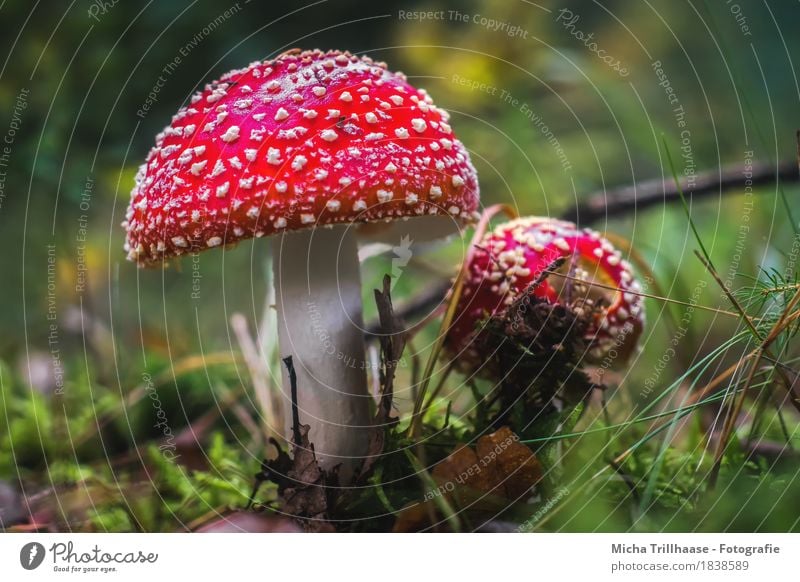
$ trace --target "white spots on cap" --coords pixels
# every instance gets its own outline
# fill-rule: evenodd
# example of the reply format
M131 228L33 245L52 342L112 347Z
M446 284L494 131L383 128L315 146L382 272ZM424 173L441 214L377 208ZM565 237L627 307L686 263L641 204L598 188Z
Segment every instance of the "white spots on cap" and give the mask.
M308 131L306 127L298 126L293 128L285 130L278 130L278 139L294 139L304 134Z
M226 168L221 159L217 159L214 167L211 173L210 177L215 178L225 172Z
M460 175L456 174L452 176L451 181L453 186L457 188L461 187L465 184L464 180Z
M537 242L534 237L529 237L525 243L535 252L539 253L543 252L545 247L541 243Z
M314 215L312 214L304 213L300 215L301 223L304 224L310 224L314 223L316 219Z
M260 209L259 207L254 205L249 208L246 213L246 216L251 219L255 219L259 217L260 213Z
M222 238L218 236L213 236L209 238L208 238L206 242L207 246L211 248L216 247L222 244Z
M283 162L280 158L281 151L277 148L269 147L267 155L267 163L274 165L279 165Z
M226 143L231 143L239 139L239 125L231 125L222 135L222 140Z
M414 118L411 122L414 130L418 133L424 133L427 128L427 124L425 120L421 118Z
M179 145L170 145L162 148L160 152L160 157L163 159L170 157L175 151L179 149Z
M188 243L185 237L183 236L175 236L171 238L171 242L177 247L181 248L185 248L188 247Z
M562 237L558 237L553 240L553 244L559 249L565 252L570 252L571 248L568 242Z
M596 258L601 259L604 255L603 251L601 247L598 247L593 250L593 254Z
M224 182L223 184L219 185L216 189L216 196L219 198L224 198L227 194L229 190L230 184L230 182Z
M439 140L449 131L444 114L425 93L407 85L404 75L389 72L384 64L345 53L309 51L282 55L272 62L257 62L226 75L197 94L156 139L156 145L140 172L125 227L128 232L127 253L140 263L163 258L163 254L181 254L181 246L169 237L181 236L184 241L204 241L215 234L227 233L235 239L268 235L281 227L298 226L303 212L319 218L320 208L341 213L346 209L364 213L360 220L399 220L426 213L439 214L449 207L459 219L473 218L477 201L472 167L462 144L449 135L451 142ZM269 212L267 224L241 223L245 212L251 217L253 205ZM432 139L403 144L401 140L433 133ZM470 191L454 189L460 179L471 186ZM432 183L430 173L435 169L445 175ZM401 202L389 208L378 208L376 202ZM313 125L327 114L330 119L319 127ZM451 143L450 152L443 152L446 143ZM295 118L306 126L290 123Z
M324 140L329 142L333 142L338 138L338 134L334 130L330 129L325 129L320 133L320 137Z
M227 93L224 87L222 86L215 88L206 98L207 103L214 103L218 101L224 97Z
M297 155L293 160L291 166L293 170L298 171L302 169L308 162L308 159L303 155Z
M207 164L207 159L199 162L193 163L191 166L190 172L195 176L200 176Z
M445 150L451 150L453 145L452 141L446 138L443 138L439 140L443 148L444 146Z
M611 266L615 266L619 265L621 259L620 258L618 254L614 253L611 253L607 258L607 263Z

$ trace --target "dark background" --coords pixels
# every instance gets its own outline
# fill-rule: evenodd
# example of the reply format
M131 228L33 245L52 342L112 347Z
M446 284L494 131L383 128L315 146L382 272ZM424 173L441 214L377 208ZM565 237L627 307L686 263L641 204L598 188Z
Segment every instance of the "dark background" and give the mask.
M182 358L234 350L227 320L240 311L253 323L261 316L266 286L267 243L243 244L234 252L208 252L169 271L139 270L124 259L122 221L136 170L159 132L194 90L228 70L294 47L344 49L373 56L404 72L453 115L452 124L479 170L482 204L510 203L522 214L558 214L595 191L652 178L672 179L663 139L674 157L677 172L714 170L729 163L744 167L747 150L757 160L770 163L795 157L795 129L800 126L800 95L794 61L799 60L798 5L790 2L723 1L534 3L523 0L278 2L274 1L118 2L14 2L0 5L0 103L0 135L15 122L0 211L0 352L4 393L32 385L41 396L21 400L15 414L28 418L47 404L56 383L50 325L57 324L57 348L67 387L99 401L108 388L111 408L140 380L144 369L156 374ZM787 269L795 239L788 211L800 215L795 184L769 185L746 197L742 188L693 203L691 211L720 272L739 286L762 269ZM656 275L663 293L675 299L728 308L708 277L691 252L696 247L680 204L658 205L595 221L592 227L628 238ZM741 322L710 313L693 314L691 340L658 373L657 386L667 386L692 359L730 338ZM624 377L634 396L657 368L671 333L663 324L666 303L650 301L644 350ZM410 266L413 275L398 282L396 296L407 299L427 282L448 279L462 249L455 243ZM557 20L562 7L579 16L573 28L593 35L599 47L623 63L630 74L619 76ZM685 111L692 157L681 158L681 132L652 62L659 60ZM218 382L212 373L200 375L195 393L187 392L179 411L188 418L206 405L206 391ZM387 268L387 258L377 258L364 266L366 316L372 316L371 291ZM166 79L149 111L137 116L166 66L192 42L196 43ZM399 11L459 11L470 18L416 21L399 18ZM551 139L520 109L499 98L503 89L536 114L552 133ZM520 27L514 36L475 22L475 14ZM454 82L454 75L498 88L495 95ZM191 299L192 272L202 272L201 298ZM80 215L86 215L87 244L79 250ZM14 473L20 459L4 454L4 473ZM36 446L29 465L33 474L43 475ZM76 290L81 262L87 266L86 289ZM556 139L570 165L567 172L551 140ZM54 245L54 264L48 272L48 245Z

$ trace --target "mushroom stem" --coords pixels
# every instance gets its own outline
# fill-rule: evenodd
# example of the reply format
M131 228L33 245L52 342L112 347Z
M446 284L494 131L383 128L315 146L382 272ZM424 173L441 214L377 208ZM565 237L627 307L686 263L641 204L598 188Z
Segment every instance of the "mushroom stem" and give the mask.
M321 466L328 470L340 464L339 477L343 485L349 481L366 453L369 419L369 395L367 391L359 264L355 234L350 226L337 226L332 228L310 229L288 234L275 240L272 246L280 352L282 358L292 355L297 377L297 393L300 423L310 425L309 442L313 445ZM290 385L287 371L283 369L283 393L289 410L291 404ZM291 415L287 415L286 439L292 434Z

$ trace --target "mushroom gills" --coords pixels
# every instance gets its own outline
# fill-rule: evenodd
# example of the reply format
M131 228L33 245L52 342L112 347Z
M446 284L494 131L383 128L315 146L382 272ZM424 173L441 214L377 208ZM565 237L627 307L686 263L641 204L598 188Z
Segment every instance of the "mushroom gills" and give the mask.
M346 483L360 464L367 448L369 421L369 395L367 390L359 264L356 237L352 226L343 225L330 228L310 229L286 234L273 240L272 250L281 359L291 355L297 376L297 395L300 423L310 425L309 442L313 445L321 466L329 470L339 464L340 481ZM284 366L282 386L286 411L291 411L291 389L287 371ZM288 441L292 434L292 414L287 412L285 432Z

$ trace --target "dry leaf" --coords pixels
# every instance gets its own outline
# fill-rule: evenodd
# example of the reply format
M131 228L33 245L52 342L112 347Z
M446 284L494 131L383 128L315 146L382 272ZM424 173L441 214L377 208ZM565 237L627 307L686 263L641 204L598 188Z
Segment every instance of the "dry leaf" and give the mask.
M533 487L542 479L542 467L535 455L508 427L503 427L495 432L479 438L474 449L462 444L435 466L431 474L438 487L437 491L427 491L422 502L405 508L399 513L393 530L397 532L418 531L430 525L431 510L435 510L436 496L444 495L458 509L472 514L489 513L493 514L527 498L532 492Z

